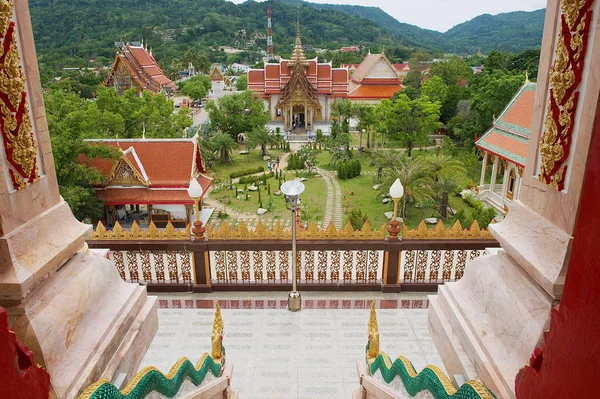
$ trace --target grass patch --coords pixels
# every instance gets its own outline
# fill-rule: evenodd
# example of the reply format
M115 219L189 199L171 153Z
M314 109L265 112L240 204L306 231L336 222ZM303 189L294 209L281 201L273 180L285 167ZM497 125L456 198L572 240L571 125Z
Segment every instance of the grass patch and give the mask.
M245 155L240 155L238 150L232 154L232 163L230 164L217 162L213 165L212 170L215 174L216 179L227 181L229 179L229 175L244 169L255 168L261 166L267 171L267 167L268 161L264 161L258 150L253 151ZM286 153L282 150L269 150L269 154L272 159L276 159Z
M304 182L305 190L301 197L301 201L302 217L303 221L322 221L325 213L325 200L327 191L326 184L320 176L313 175ZM211 191L211 197L217 200L229 211L233 210L239 212L255 215L258 217L257 212L259 207L258 196L258 191L248 191L248 197L247 201L245 193L237 193L237 189L243 190L245 185L241 184L235 184L236 189L226 189L225 187ZM265 214L260 217L268 228L277 220L285 220L291 218L290 212L287 208L283 194L277 196L273 194L279 187L279 181L273 177L267 179L267 184L271 185L271 196L261 183L259 186L263 208L269 209L269 202L271 209ZM295 178L295 173L287 173L287 180L291 180Z

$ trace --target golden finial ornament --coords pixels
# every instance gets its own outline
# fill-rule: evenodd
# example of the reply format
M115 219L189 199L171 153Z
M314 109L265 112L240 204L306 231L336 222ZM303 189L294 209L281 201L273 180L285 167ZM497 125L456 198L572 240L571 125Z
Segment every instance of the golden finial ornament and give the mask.
M371 305L371 309L368 326L368 344L366 356L368 367L372 364L380 353L379 348L379 335L377 319L375 307L375 300L373 300Z
M211 338L212 347L211 350L211 356L215 363L223 365L224 363L225 357L223 353L223 348L222 344L224 327L219 303L216 300L215 305L215 313Z

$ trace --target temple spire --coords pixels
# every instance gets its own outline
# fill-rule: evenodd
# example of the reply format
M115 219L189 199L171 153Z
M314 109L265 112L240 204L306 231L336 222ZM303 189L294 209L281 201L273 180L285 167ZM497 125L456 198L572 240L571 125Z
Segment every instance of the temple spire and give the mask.
M297 64L307 65L306 59L303 48L300 35L299 12L299 5L297 8L297 19L296 34L296 38L290 62L289 63L291 67Z

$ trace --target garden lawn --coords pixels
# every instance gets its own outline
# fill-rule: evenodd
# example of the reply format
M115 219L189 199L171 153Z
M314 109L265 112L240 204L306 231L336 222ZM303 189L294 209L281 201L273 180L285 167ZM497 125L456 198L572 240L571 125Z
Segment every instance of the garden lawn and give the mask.
M304 182L305 190L301 197L301 201L302 217L303 221L312 220L317 222L323 220L325 211L325 201L327 189L325 183L321 177L314 175ZM268 190L264 189L264 185L260 184L262 207L270 211L260 217L266 227L270 228L276 220L286 220L291 218L290 212L287 208L283 194L277 196L273 194L278 188L279 182L273 177L267 179L267 184L271 184L271 196L268 195ZM258 191L248 191L248 201L244 193L240 193L236 196L234 190L228 190L222 189L218 191L211 193L211 197L222 203L227 209L258 216L257 211L259 207L258 198ZM287 173L287 180L291 180L295 178L295 173ZM243 190L245 186L244 184L235 184L236 188ZM270 210L268 205L271 199Z
M256 168L260 166L264 167L265 171L268 171L268 161L264 161L259 150L254 150L248 154L242 155L238 154L240 150L236 150L232 155L232 164L217 162L213 165L212 170L215 174L215 179L224 181L228 180L230 174L246 169ZM269 156L273 159L280 157L285 153L283 150L269 150Z

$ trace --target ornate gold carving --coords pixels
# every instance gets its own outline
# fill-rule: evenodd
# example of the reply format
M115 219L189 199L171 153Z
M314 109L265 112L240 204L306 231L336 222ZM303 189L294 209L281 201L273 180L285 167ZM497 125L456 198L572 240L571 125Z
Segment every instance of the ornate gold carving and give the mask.
M445 251L444 252L444 260L442 274L442 282L447 281L451 279L451 275L454 262L454 252L451 250L447 250Z
M177 263L177 253L174 251L166 251L167 265L168 272L169 274L169 278L171 282L179 282L178 270Z
M428 256L428 252L425 250L417 250L416 266L415 281L418 282L424 282L427 265Z
M327 252L324 250L322 250L318 252L318 278L319 282L323 282L327 280Z
M120 275L123 280L126 280L125 271L125 267L123 253L122 251L111 251L113 256L113 260L118 271Z
M334 250L331 254L331 280L335 282L339 281L340 271L340 251L338 250Z
M280 251L279 252L279 266L280 280L285 281L289 280L289 255L288 251L282 251L284 250Z
M183 281L187 283L191 283L192 281L191 266L191 253L187 251L180 251L182 252L178 252L181 260L181 265L182 277Z
M215 363L223 365L225 361L225 355L222 344L223 338L224 325L221 314L219 302L216 300L215 309L215 314L212 331L211 338L212 345L211 350L211 356Z
M131 251L127 251L127 264L129 272L130 281L135 282L139 282L138 265L137 256L137 252Z
M352 279L353 259L353 255L352 251L348 250L345 250L343 256L343 279L346 283L346 281L351 281Z
M406 250L405 253L404 275L403 276L404 282L411 282L413 278L413 271L415 263L415 251L411 250Z
M368 280L371 282L375 282L377 279L377 273L379 266L379 255L378 251L372 250L370 252L369 250L368 260L369 258L368 265Z
M250 279L250 256L249 251L245 250L240 252L241 274L243 282L244 281L249 281Z
M267 277L268 281L275 281L276 279L276 270L275 251L271 250L269 250L266 255L267 273Z
M217 280L220 282L224 282L226 279L225 255L225 251L216 251L214 255L215 257L215 267L217 276Z
M107 231L100 221L88 240L190 240L190 235L189 224L185 230L176 230L169 220L166 227L163 231L159 231L152 221L147 230L142 230L136 222L134 221L130 230L124 230L117 221L112 231Z
M358 250L356 256L356 280L360 282L365 282L366 280L367 257L366 251Z
M140 251L140 256L142 267L142 274L144 281L149 282L153 281L152 280L151 264L150 259L150 252L148 251Z
M228 277L230 281L232 281L237 282L238 278L238 272L237 253L234 251L227 251L226 260L227 258L227 263Z
M447 229L441 220L440 220L433 229L428 228L423 220L416 229L409 229L403 224L402 238L407 239L407 238L414 239L419 238L436 239L484 239L493 237L487 229L481 229L476 220L472 224L469 229L463 229L459 221L457 220L451 229Z
M253 262L254 278L257 282L263 279L263 252L259 250L255 250L254 252L253 250Z
M568 159L570 154L574 121L578 103L579 87L582 77L592 12L591 7L593 0L561 0L561 6L562 12L558 38L555 50L555 58L549 72L550 92L543 132L540 138L540 148L541 164L538 179L559 191L564 189Z
M467 251L463 250L459 250L457 256L457 264L455 274L455 280L459 280L463 277L466 264L467 256Z
M437 282L438 278L439 271L441 258L441 251L439 250L435 250L433 251L432 251L429 277L429 281L432 282Z
M20 58L17 45L17 31L15 22L11 21L14 5L14 0L1 0L0 5L0 34L3 44L0 50L0 132L3 138L5 152L12 184L14 190L19 190L39 179L39 174L37 168L37 145L32 128L27 101L27 95L25 91L26 79L20 64Z
M164 256L163 252L154 252L153 254L155 271L157 280L159 282L165 282Z
M375 300L373 300L371 304L371 308L369 321L368 326L368 341L366 357L368 366L372 364L380 353L380 347L378 326L375 308Z

